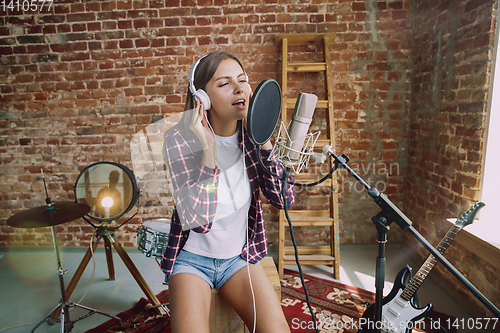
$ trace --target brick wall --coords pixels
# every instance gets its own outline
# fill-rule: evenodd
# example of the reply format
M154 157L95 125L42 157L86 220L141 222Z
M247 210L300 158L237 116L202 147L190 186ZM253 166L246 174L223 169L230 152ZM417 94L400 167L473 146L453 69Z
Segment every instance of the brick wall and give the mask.
M0 96L1 100L0 127L0 175L1 199L0 246L51 245L50 229L14 229L5 224L6 219L19 211L43 205L45 195L40 171L43 167L52 200L73 200L73 186L80 172L94 162L113 161L132 168L129 143L133 135L148 125L183 109L190 67L198 57L214 49L227 50L241 57L254 87L264 78L275 78L280 81L281 48L273 43L275 33L302 33L335 32L337 36L331 48L335 95L337 150L350 156L353 168L368 181L386 191L399 205L403 205L409 99L409 73L411 54L411 6L409 1L324 1L318 0L284 1L181 0L151 1L66 1L56 0L47 13L47 6L36 12L8 9L0 12ZM339 173L341 243L368 243L377 237L369 218L378 211L355 181L344 173ZM154 216L168 214L168 208L141 204L138 215L117 232L118 239L126 246L134 246L136 229L140 222ZM94 230L81 220L60 225L56 229L64 246L85 246ZM276 211L266 206L270 244L277 242ZM323 87L312 77L305 77L294 91L315 92ZM324 241L325 232L306 231L297 237L313 242ZM313 207L322 203L321 192L317 200L309 200L307 194L298 198L298 205ZM316 50L306 49L293 50L298 54Z
M149 125L183 109L187 87L187 75L194 60L213 49L227 50L241 57L254 87L265 77L280 80L281 50L274 42L274 34L332 32L338 34L331 48L334 86L337 152L349 154L351 167L364 179L388 195L414 222L414 226L435 245L449 226L442 219L461 215L478 197L484 129L496 8L492 1L351 1L338 0L264 1L209 0L119 1L55 1L48 12L46 7L34 12L0 7L0 246L51 246L50 229L15 229L6 225L7 218L20 211L43 205L45 197L40 169L44 170L52 200L74 200L73 187L81 171L93 162L112 161L132 168L130 141L133 135ZM377 233L369 219L379 211L358 183L344 171L338 171L341 243L373 243ZM454 243L446 255L486 296L498 297L498 269ZM135 233L140 222L155 216L168 216L171 207L150 205L142 199L137 215L117 232L117 238L126 246L135 246ZM86 246L94 229L80 220L56 227L63 246ZM293 94L301 91L321 94L324 82L312 74L303 74L291 86ZM325 192L315 188L312 193L302 193L297 199L297 207L317 207L323 205ZM296 236L303 243L324 243L328 233L321 230L305 230ZM265 208L270 244L277 242L276 211L267 204ZM422 258L428 254L394 226L389 234L389 242L407 241ZM291 57L316 57L321 50L308 47L292 49ZM318 111L313 127L321 130L324 123ZM463 293L468 294L452 277L447 279Z
M414 55L412 78L412 95L410 117L410 138L405 208L420 233L436 246L451 226L445 219L460 216L479 199L482 154L488 97L491 75L497 3L475 0L454 2L418 1L416 8ZM446 258L494 304L500 304L500 294L499 269L454 241L446 253ZM435 268L455 288L470 299L471 304L476 304L481 311L488 312L441 264ZM407 237L407 241L423 259L430 254L422 247L416 245L414 239Z

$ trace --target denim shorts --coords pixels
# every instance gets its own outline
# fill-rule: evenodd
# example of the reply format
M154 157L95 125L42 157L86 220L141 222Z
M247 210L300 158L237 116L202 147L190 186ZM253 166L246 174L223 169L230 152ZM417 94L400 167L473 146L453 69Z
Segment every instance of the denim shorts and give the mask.
M169 279L174 275L180 273L190 273L203 278L210 286L212 290L214 288L219 289L231 277L242 268L246 266L247 262L240 257L240 255L227 259L217 259L199 255L183 250L182 249L176 259L172 274L167 278Z

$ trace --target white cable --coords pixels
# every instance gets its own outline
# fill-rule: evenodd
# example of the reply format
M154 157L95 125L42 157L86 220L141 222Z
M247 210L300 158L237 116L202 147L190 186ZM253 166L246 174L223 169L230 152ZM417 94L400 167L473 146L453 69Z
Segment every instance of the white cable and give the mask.
M246 258L247 264L247 269L250 286L251 291L252 295L253 309L254 316L253 325L253 333L255 333L256 329L256 303L251 276L250 272L249 259L249 244L248 223L248 219L247 217L246 238L247 239L246 246L246 250L247 254ZM242 126L242 155L243 167L243 171L246 177L245 149L244 138L244 126L243 121L241 122Z
M252 295L253 309L254 316L253 325L253 333L255 333L256 329L256 304L254 292L251 278L250 269L248 258L249 257L248 246L248 229L247 232L247 270L249 279L250 287ZM248 221L247 224L248 226Z
M0 329L0 331L4 331L20 327L29 326L37 324L37 322L33 322L33 323L22 324L13 326Z

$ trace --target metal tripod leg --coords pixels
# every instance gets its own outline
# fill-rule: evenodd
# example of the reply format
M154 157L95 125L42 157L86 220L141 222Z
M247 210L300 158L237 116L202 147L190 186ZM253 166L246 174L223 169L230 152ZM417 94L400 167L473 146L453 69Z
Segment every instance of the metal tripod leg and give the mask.
M113 234L110 234L105 236L109 241L119 255L129 271L132 275L148 299L149 301L158 312L163 315L167 313L156 296L152 291L145 280L140 273L130 258L121 244L115 241Z
M61 311L60 317L61 327L61 333L68 333L72 331L74 324L78 321L86 318L91 315L95 313L103 315L118 321L123 329L127 329L120 317L114 316L92 308L78 304L78 303L69 302L65 304L60 303L43 319L30 331L32 333L42 324L47 320L53 318L52 315L57 311ZM89 312L81 316L77 320L71 321L69 318L69 309L72 307L78 307Z
M69 333L72 331L74 323L89 316L94 313L98 313L120 321L121 327L125 327L121 319L121 318L107 314L91 308L80 305L76 303L70 302L67 301L67 295L63 276L66 272L62 268L60 257L55 230L54 226L52 226L52 235L58 268L57 272L58 272L60 288L61 292L61 302L42 320L32 329L31 333L32 333L44 322L48 319L56 312L60 310L62 311L61 320L60 319L61 327L61 333ZM70 321L69 308L74 307L76 306L90 311L74 321Z
M70 298L80 279L89 263L93 253L94 253L97 248L99 241L100 236L98 234L92 241L91 248L88 249L85 254L76 271L66 289L66 298ZM58 321L61 314L61 309L57 309L49 319L50 323L54 323ZM59 301L62 302L62 299Z
M47 320L51 318L52 314L57 311L61 311L60 308L62 308L62 303L59 303L48 315L39 322L38 323L31 331L31 333L32 333L43 323ZM64 328L63 324L62 323L61 327Z
M126 252L122 245L116 242L114 238L114 229L101 228L97 230L97 236L92 241L92 250L89 248L76 271L66 290L66 295L69 298L77 285L98 245L100 238L103 238L105 247L108 270L110 281L115 279L114 267L112 253L112 248L114 248L144 293L155 310L161 315L168 313L159 301ZM57 321L61 313L61 309L57 309L53 314L49 320Z

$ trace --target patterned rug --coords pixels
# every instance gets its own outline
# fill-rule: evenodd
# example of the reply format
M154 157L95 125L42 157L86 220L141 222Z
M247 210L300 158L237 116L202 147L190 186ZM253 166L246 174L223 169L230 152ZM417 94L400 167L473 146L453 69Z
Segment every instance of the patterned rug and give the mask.
M376 299L374 294L360 288L354 287L304 274L304 279L309 295L310 302L316 317L317 326L320 332L358 332L358 322L366 308ZM282 306L289 325L292 332L304 333L315 332L314 325L306 300L300 277L296 272L285 269L283 282L281 282Z
M353 333L358 332L359 322L364 312L375 300L375 294L360 288L346 285L333 281L319 278L304 274L304 279L309 295L309 299L314 312L318 329L322 333ZM282 306L292 333L315 333L314 323L310 314L298 272L285 269L284 278L281 284ZM413 333L421 332L432 333L441 332L437 323L453 322L451 317L438 312L431 312L430 317L434 320L434 324L427 319L416 326L420 329L412 329ZM446 327L448 333L457 333L456 327Z
M324 333L358 332L358 321L366 309L375 299L374 293L358 288L304 274L305 283L309 293L311 306L314 310L319 332ZM112 319L89 331L86 333L170 333L170 318L166 315L160 315L151 309L146 309L148 301L143 297L133 308L119 314L127 328L123 331L117 321ZM298 273L285 269L284 278L281 282L282 307L292 333L315 333L314 326L307 304L305 296ZM156 295L161 303L168 303L168 289ZM431 329L425 332L433 332ZM413 332L424 332L419 330Z
M117 332L126 333L171 333L169 315L160 315L153 309L146 307L151 303L145 298L141 298L137 304L132 308L117 315L117 316L121 318L124 324L127 328L124 331L117 320L111 319L104 323L86 332L87 333L119 333ZM168 290L164 290L156 296L162 305L168 302Z

